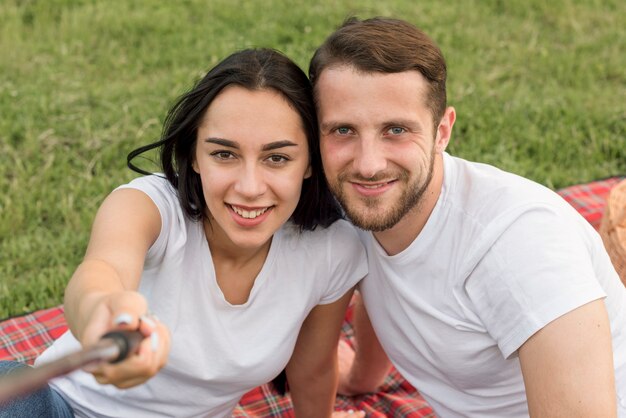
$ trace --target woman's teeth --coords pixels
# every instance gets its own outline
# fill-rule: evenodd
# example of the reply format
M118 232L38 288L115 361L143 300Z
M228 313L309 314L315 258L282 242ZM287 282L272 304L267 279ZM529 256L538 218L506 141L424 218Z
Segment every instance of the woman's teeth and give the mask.
M253 219L261 215L266 212L269 208L262 208L264 209L251 210L249 211L233 206L230 207L239 215L244 218L251 219Z

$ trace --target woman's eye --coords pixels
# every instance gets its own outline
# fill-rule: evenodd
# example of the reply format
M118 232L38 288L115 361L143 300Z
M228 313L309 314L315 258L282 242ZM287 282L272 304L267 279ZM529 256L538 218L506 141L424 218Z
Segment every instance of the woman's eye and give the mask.
M289 160L286 156L280 155L272 155L268 157L268 161L274 164L280 164L285 162Z
M335 131L340 135L346 135L350 133L350 129L346 127L340 127Z
M232 153L228 151L217 151L213 152L209 155L216 157L217 159L224 160L230 159L234 157Z

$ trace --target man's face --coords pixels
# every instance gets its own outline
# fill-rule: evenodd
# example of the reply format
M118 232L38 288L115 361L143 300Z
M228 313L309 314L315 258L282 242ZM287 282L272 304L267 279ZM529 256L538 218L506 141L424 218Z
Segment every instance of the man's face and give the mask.
M389 74L359 72L348 66L325 69L317 80L316 88L320 126L322 158L329 185L350 219L358 227L374 231L382 231L392 228L412 209L420 205L433 175L435 154L443 150L436 146L432 114L425 103L428 85L422 75L416 71Z

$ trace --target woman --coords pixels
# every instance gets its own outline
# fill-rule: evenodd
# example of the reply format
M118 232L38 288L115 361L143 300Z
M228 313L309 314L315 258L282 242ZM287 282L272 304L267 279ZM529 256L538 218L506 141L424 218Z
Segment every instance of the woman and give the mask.
M65 311L70 330L37 359L37 365L94 343L110 329L139 329L145 337L136 353L119 364L106 364L54 380L47 394L56 408L69 416L196 417L228 417L243 393L274 378L285 368L297 417L331 415L336 385L336 348L341 323L355 283L366 274L365 254L353 229L344 220L326 185L320 160L316 117L310 85L304 73L290 60L274 50L262 49L237 52L217 65L173 107L166 120L162 139L129 154L129 167L149 175L131 163L134 157L158 147L164 176L147 175L117 189L106 198L96 216L85 258L69 282L65 296ZM28 399L13 408L33 407Z

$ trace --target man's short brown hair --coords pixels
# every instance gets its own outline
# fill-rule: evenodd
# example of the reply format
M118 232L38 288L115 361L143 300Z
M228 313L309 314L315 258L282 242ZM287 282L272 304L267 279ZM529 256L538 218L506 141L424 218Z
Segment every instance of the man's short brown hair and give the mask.
M430 37L410 23L397 19L378 17L361 21L354 17L346 20L341 27L331 34L317 50L311 60L309 68L309 76L314 88L321 73L329 67L350 66L362 72L396 73L415 70L422 74L428 82L429 88L426 99L436 127L444 113L446 108L446 63L439 48Z

